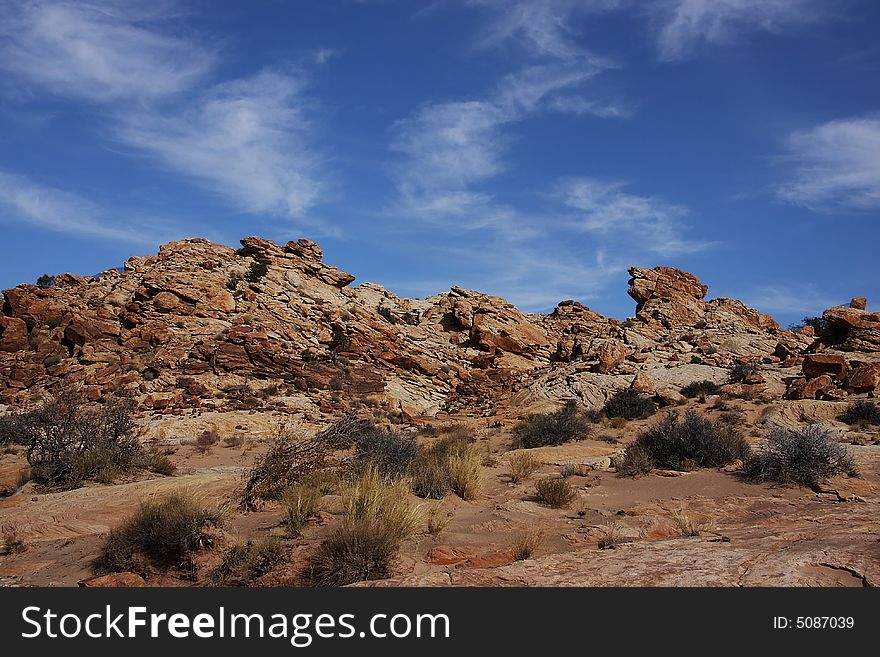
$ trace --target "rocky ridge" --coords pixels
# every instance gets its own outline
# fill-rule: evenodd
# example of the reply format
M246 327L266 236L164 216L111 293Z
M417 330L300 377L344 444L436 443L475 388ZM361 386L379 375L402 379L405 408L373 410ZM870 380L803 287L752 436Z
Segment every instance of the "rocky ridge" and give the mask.
M773 319L730 298L705 299L708 289L692 274L666 267L631 269L628 293L636 302L635 316L623 322L604 317L575 301L563 301L549 315L525 314L499 297L458 288L424 299L404 299L372 282L353 286L354 276L325 263L319 245L304 239L281 245L248 236L237 250L197 238L163 244L157 255L130 258L121 270L110 269L93 278L62 273L50 288L24 284L3 292L0 314L0 404L20 406L61 385L83 385L89 399L98 401L120 386L130 392L144 410L171 414L256 408L314 415L339 413L354 399L372 398L408 418L463 411L491 414L499 405L576 398L588 405L599 405L616 389L631 384L671 404L681 386L700 377L726 383L727 369L737 362L754 362L763 370L731 392L754 395L783 393L793 399L841 399L854 394L876 394L880 378L880 314L866 311L863 299L825 311L828 336L782 330Z

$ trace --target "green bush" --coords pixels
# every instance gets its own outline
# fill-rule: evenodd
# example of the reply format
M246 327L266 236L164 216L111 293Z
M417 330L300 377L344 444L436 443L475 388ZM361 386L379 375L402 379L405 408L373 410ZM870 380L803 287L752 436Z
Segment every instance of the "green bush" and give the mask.
M846 448L835 440L830 430L817 424L812 424L797 430L776 427L771 431L764 446L749 458L744 465L744 474L747 479L758 482L771 481L784 484L794 484L814 488L823 481L837 474L857 475L852 455Z
M559 445L571 440L587 438L591 431L590 421L578 412L577 404L569 402L562 409L550 413L529 415L514 427L514 448L531 448L552 445Z
M657 405L651 399L631 389L623 389L612 396L603 407L602 412L608 418L622 418L628 420L640 419L648 417L657 411Z
M249 269L244 277L249 282L257 282L265 276L268 272L268 264L256 261L251 263Z

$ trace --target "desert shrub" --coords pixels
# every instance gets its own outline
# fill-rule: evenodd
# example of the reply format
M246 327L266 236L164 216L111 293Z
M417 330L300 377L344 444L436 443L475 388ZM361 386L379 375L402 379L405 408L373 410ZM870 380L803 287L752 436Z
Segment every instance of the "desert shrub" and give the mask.
M576 403L568 403L561 409L551 413L529 415L514 428L514 446L518 448L531 448L549 445L559 445L568 441L589 436L591 429L589 420L579 413Z
M111 398L96 409L87 408L79 390L66 390L30 412L19 414L10 422L15 434L14 442L27 444L27 458L33 472L34 479L40 484L63 488L77 487L84 480L99 478L109 480L116 474L126 472L142 466L144 453L139 441L141 431L134 420L135 402L129 398L120 396Z
M619 523L613 519L606 522L599 527L599 534L598 545L599 549L615 549L619 544L621 540L621 529Z
M204 452L209 451L211 447L217 444L220 439L218 432L212 429L205 429L197 438L195 443L197 451Z
M347 520L356 523L377 523L391 531L393 535L402 540L414 532L420 520L420 510L411 507L407 500L409 491L406 483L401 480L385 477L377 468L370 466L357 477L343 494L343 505Z
M562 508L566 507L574 500L576 493L574 489L566 479L562 478L543 477L536 482L536 488L537 494L540 500L550 506L556 508Z
M442 500L450 490L465 500L477 499L482 490L482 472L481 468L482 458L479 449L461 437L447 436L430 446L421 448L411 467L411 484L413 492L418 496Z
M654 467L650 456L645 448L637 444L634 444L627 448L624 456L615 461L616 471L621 476L635 478L650 473Z
M681 394L688 398L704 397L715 394L717 393L719 386L713 382L708 380L703 380L701 381L694 381L681 388Z
M699 528L696 524L687 510L682 507L672 512L672 517L673 521L682 536L690 537L699 536L700 532Z
M27 551L27 546L15 527L5 527L2 532L3 539L2 542L2 548L0 548L0 554L5 555L11 555L21 553Z
M370 466L354 481L344 495L343 504L347 516L319 546L310 563L312 582L318 586L341 586L360 581L387 577L402 540L415 531L420 519L419 510L411 508L406 500L407 492L404 482L383 477L376 467Z
M657 409L657 405L649 398L631 389L624 389L614 394L604 405L602 411L606 418L622 418L628 420L638 419L647 417L653 414Z
M380 430L368 420L355 417L350 415L342 418L317 434L316 438L326 443L330 449L339 450L351 448L357 441L360 436L369 433L374 433Z
M815 331L816 335L826 335L829 331L829 324L823 317L811 316L805 316L800 323L793 323L788 326L788 330L795 331L799 331L806 326L811 326Z
M259 500L278 500L285 489L297 483L304 477L329 467L329 456L326 444L314 437L285 427L280 427L267 453L256 461L246 477L241 497L241 505L246 509L253 510Z
M680 419L678 413L669 413L641 433L627 451L623 467L637 473L643 473L645 454L652 468L677 469L694 469L700 467L722 467L749 456L750 448L742 435L735 426L723 422L710 420L690 409ZM644 454L638 453L637 449L643 450Z
M308 520L316 514L322 494L320 489L308 482L301 482L286 489L282 494L281 501L284 512L284 521L289 534L293 537L299 537Z
M827 428L817 424L811 424L799 429L788 429L779 427L772 429L765 444L746 461L743 468L745 477L750 480L759 482L770 481L786 484L796 484L807 487L814 487L831 476L844 473L854 475L856 472L852 456L845 446L835 440L831 431Z
M242 435L236 434L231 434L224 437L223 442L224 446L230 448L236 448L242 446L244 443L244 439Z
M538 528L530 528L521 532L517 535L512 548L512 553L513 557L517 562L531 558L537 551L547 536L544 531Z
M236 291L241 280L241 276L233 272L228 278L226 286L229 291L234 292Z
M507 460L508 470L508 475L512 483L517 483L526 478L534 472L541 466L541 462L533 455L527 452L517 452L509 456Z
M213 586L247 586L256 579L272 571L275 566L283 560L283 545L276 539L270 538L265 540L257 541L249 540L245 543L231 546L225 550L221 563L208 574L208 583Z
M43 274L37 278L36 283L37 286L43 288L51 287L55 285L55 277L47 274Z
M268 272L268 264L254 261L250 266L244 277L249 282L256 282L263 278Z
M748 362L744 363L737 363L729 370L728 379L730 383L744 383L748 377L757 373L759 368L753 363Z
M420 497L442 500L451 490L449 471L443 458L429 449L421 450L411 467L411 485L413 493Z
M427 530L429 534L436 535L442 532L451 520L452 514L444 510L441 502L430 508L426 515Z
M209 528L219 526L220 522L218 515L203 508L189 495L182 493L173 493L162 499L144 502L136 513L110 532L94 565L95 570L101 572L117 572L135 569L136 557L141 556L157 567L176 567L186 563L193 552L203 547L211 547Z
M838 419L850 425L858 425L863 426L872 425L880 425L880 408L875 401L868 400L856 400L848 405L847 409L838 416Z
M376 467L383 475L391 477L400 477L406 474L418 453L415 437L395 430L384 430L376 428L371 431L366 431L358 435L356 439L354 462L357 467L362 468L372 465Z
M313 585L323 587L344 586L355 582L386 578L390 573L390 568L399 548L399 539L387 528L375 522L357 522L343 521L320 545L310 561L310 570Z
M144 467L152 472L166 476L170 476L175 472L176 468L166 454L163 453L154 447L146 452L144 460Z

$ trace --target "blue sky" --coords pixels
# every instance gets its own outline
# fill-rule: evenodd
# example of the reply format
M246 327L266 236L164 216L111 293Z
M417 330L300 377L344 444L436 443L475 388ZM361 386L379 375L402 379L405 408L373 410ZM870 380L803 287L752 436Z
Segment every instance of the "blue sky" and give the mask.
M622 318L633 314L633 303L625 294L628 266L669 265L692 271L710 286L710 295L740 298L786 324L863 294L875 310L880 302L880 44L880 4L869 0L450 0L430 2L363 0L105 2L0 0L0 288L35 280L41 273L95 273L173 239L199 235L233 246L243 236L259 235L281 242L307 236L324 246L325 260L404 295L424 296L458 285L503 296L528 311L550 311L560 299L576 298L599 312Z

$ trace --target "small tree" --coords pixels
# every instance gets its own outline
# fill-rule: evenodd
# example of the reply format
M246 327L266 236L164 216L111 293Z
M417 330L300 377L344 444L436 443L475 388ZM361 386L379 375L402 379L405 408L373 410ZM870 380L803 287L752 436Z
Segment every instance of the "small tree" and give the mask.
M249 282L256 282L263 278L268 272L268 265L264 263L254 261L250 266L248 271L245 275L245 279Z
M47 274L43 274L36 280L36 284L38 287L45 288L50 287L55 285L55 277Z

